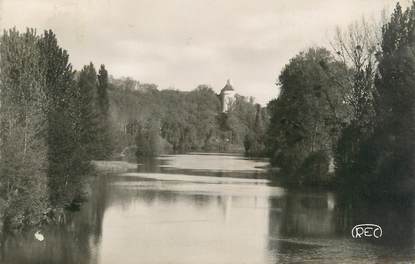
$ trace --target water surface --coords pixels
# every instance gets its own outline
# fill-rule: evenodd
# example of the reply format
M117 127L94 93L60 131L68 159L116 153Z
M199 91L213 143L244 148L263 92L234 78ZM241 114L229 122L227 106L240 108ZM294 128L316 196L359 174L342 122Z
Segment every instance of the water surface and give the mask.
M63 226L50 226L40 229L46 239L41 242L34 239L34 230L20 234L3 235L0 263L94 263L98 264L161 263L181 264L194 263L256 263L260 264L283 263L375 263L408 262L415 259L413 216L411 204L385 204L353 206L334 193L325 191L294 190L281 187L272 182L266 168L267 160L250 160L241 156L195 153L196 154L166 156L134 166L130 166L130 171L109 175L102 173L92 182L91 197L79 212L68 215L67 224ZM350 232L353 225L370 221L382 226L385 234L378 242L372 239L358 240L352 238Z

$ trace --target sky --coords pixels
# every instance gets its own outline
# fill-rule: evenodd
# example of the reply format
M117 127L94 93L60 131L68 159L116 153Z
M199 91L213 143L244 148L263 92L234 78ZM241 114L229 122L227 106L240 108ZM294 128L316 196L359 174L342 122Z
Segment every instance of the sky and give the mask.
M40 32L51 28L57 35L60 45L69 51L70 60L76 69L80 69L91 61L96 65L105 64L110 74L116 77L131 77L144 83L156 83L160 89L173 88L181 90L192 90L200 84L208 84L218 93L229 78L237 93L255 97L256 101L264 105L270 100L277 97L279 90L276 84L279 73L292 56L312 46L327 46L336 26L344 27L364 16L370 19L376 19L381 13L383 9L390 10L395 6L396 0L0 0L0 26L3 30L14 26L23 31L27 27L37 28Z

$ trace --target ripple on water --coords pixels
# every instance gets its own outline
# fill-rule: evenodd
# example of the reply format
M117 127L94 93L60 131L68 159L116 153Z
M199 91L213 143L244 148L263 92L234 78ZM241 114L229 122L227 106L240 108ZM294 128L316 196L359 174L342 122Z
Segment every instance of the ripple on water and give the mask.
M163 165L159 167L173 167L179 169L209 170L214 171L254 171L261 172L266 171L262 168L268 165L267 161L250 160L240 156L209 154L204 155L198 154L185 154L183 155L165 156L158 158L161 160L168 161L168 164ZM195 162L195 158L197 158L199 162Z
M154 173L124 173L119 175L121 176L132 177L136 177L140 178L157 180L168 181L183 181L187 182L210 183L240 183L261 184L266 184L270 182L269 180L265 179L255 179L241 178L225 177L203 176L190 175L180 174Z

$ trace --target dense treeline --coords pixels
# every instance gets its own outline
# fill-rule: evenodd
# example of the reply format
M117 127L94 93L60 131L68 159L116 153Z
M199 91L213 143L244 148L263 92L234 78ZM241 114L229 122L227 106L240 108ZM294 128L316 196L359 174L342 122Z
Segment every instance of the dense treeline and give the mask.
M78 74L72 69L67 52L60 47L53 32L47 31L38 36L34 30L27 30L24 34L12 29L3 33L0 44L0 167L0 181L2 208L2 218L7 227L17 228L55 219L59 220L63 215L64 209L75 206L83 197L83 179L91 170L90 160L109 156L110 150L106 128L108 124L108 96L106 91L108 84L108 75L103 65L97 77L93 64L88 65Z
M237 95L228 113L222 113L220 98L210 86L200 85L195 89L189 92L185 92L172 89L158 90L156 85L148 84L141 84L128 78L123 80L117 79L112 81L109 91L110 105L110 114L113 126L112 132L116 147L116 152L130 155L135 154L139 157L155 156L167 152L181 153L192 151L232 151L243 152L246 145L250 143L249 154L263 154L263 142L257 142L260 134L261 140L264 136L267 119L266 111L260 107L255 105L252 99Z
M369 24L365 21L353 24L346 30L338 30L332 43L333 53L323 48L314 48L299 54L286 65L279 78L281 92L278 99L269 102L268 109L271 114L271 122L267 132L267 141L270 145L269 154L274 164L281 168L282 175L290 182L296 184L337 184L341 186L349 186L367 196L376 196L389 193L408 193L414 186L415 131L414 127L415 115L415 59L414 55L415 41L415 3L403 12L401 5L397 5L390 19L381 27Z

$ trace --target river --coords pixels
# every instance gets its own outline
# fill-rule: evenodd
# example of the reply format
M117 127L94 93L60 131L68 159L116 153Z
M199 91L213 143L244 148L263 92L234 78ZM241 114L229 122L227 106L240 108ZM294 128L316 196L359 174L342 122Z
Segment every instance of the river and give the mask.
M268 164L266 160L252 160L236 155L192 153L194 154L165 156L142 164L130 165L130 171L115 173L100 173L92 182L89 201L84 204L79 212L68 215L66 225L42 227L39 231L45 236L43 241L36 240L33 234L36 230L20 233L3 235L0 263L72 263L116 264L145 263L196 264L210 263L239 264L304 263L386 263L415 261L413 215L411 203L387 204L379 203L359 206L348 204L333 192L299 189L287 189L270 180L270 175L266 168ZM384 234L383 238L352 239L351 228L356 224L369 222L382 226Z

